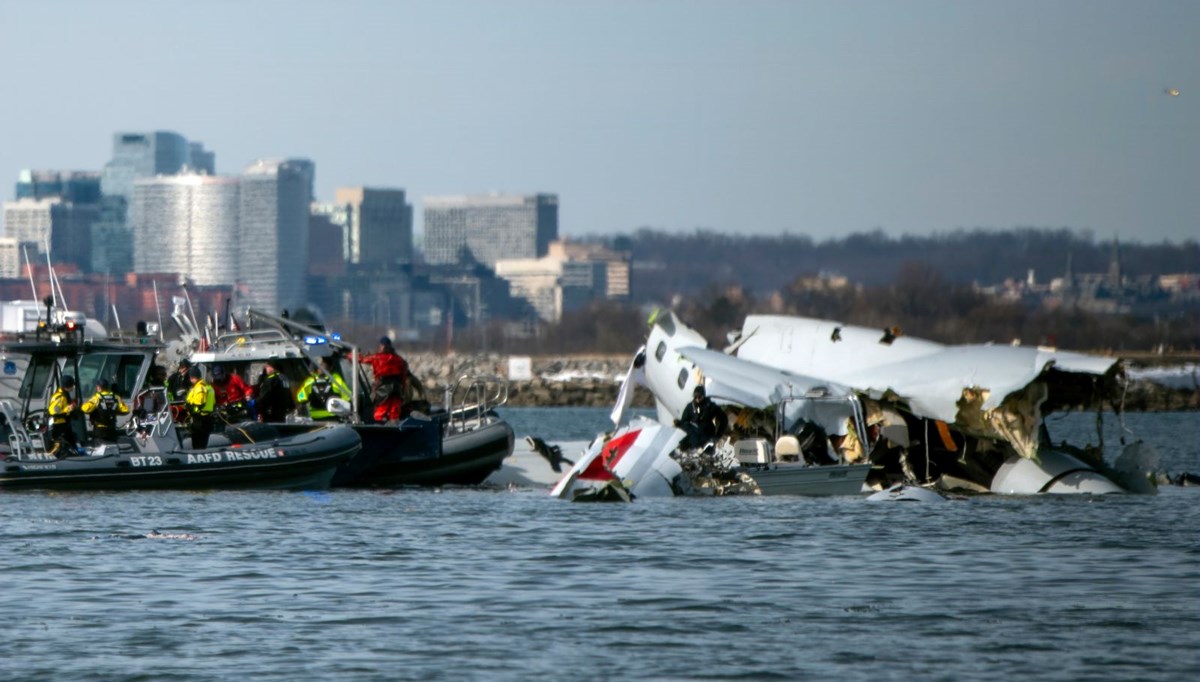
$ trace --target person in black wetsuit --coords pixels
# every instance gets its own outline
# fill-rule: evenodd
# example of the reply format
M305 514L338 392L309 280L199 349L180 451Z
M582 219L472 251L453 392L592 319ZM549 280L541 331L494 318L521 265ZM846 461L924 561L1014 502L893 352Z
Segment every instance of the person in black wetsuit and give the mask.
M728 419L723 410L707 397L703 386L698 386L694 389L692 402L684 408L681 418L674 421L674 425L688 434L680 444L680 448L687 449L701 447L720 438L725 432L728 426Z

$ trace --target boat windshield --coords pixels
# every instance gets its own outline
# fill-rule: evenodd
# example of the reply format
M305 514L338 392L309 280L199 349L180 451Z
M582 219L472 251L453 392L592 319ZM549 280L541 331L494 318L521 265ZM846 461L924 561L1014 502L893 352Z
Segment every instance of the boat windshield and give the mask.
M47 391L47 385L57 365L57 359L51 356L33 356L30 361L20 387L18 395L20 399L25 400L36 397L41 398L45 396Z
M77 366L71 366L69 358L65 359L68 365L61 367L64 359L51 355L36 355L32 357L18 394L24 400L46 397L52 377L68 374L75 375L81 396L87 397L91 395L99 379L103 378L112 382L114 392L126 399L132 399L146 358L144 353L95 352L79 357Z
M80 358L78 368L78 381L82 396L90 396L94 390L98 380L102 378L112 382L113 392L127 399L132 399L146 355L139 353L91 353Z

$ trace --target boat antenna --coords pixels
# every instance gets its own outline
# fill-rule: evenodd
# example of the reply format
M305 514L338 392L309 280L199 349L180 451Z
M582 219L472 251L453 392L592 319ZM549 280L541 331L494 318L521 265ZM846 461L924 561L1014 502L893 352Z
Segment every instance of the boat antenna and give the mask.
M26 269L29 280L33 300L38 300L38 296L32 270L32 264L28 255L27 249L26 245L22 245L22 253L23 253L26 265ZM49 324L49 320L47 320L47 324Z
M188 312L190 316L193 329L198 331L199 328L192 303L190 299L190 295L187 290L186 286L185 284L182 288L188 308Z
M121 325L118 312L115 303L111 305L111 310L113 318L116 324L117 331L121 331Z
M161 308L158 293L156 280L152 280L156 314L158 322L159 334L159 338L160 342L163 341L163 332L161 314Z
M55 306L59 305L58 293L55 287L54 276L54 271L51 262L49 239L48 235L44 241L46 249L46 258L48 270L48 277L50 285L52 301Z
M115 308L112 303L111 289L110 272L106 269L105 275L104 294L104 299L105 303L104 307L106 319L105 320L105 328L109 327L109 317L110 311L115 314ZM119 321L117 327L119 331Z

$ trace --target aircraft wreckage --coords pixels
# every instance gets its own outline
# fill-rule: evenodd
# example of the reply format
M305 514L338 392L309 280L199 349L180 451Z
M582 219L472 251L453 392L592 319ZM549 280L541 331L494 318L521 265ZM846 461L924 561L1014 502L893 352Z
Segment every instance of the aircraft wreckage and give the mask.
M749 315L724 351L710 350L704 337L667 311L652 318L646 345L636 353L612 414L617 431L598 437L551 494L567 499L619 499L686 494L776 494L839 495L890 489L884 499L928 498L899 494L897 486L953 491L1006 494L1155 492L1149 473L1158 462L1138 441L1127 446L1111 467L1104 460L1099 416L1107 408L1120 413L1124 374L1120 360L1031 346L947 345L902 335L897 328L879 330L811 318ZM724 411L730 428L721 437L703 447L685 448L688 434L675 425L697 385ZM1074 410L1096 411L1098 446L1052 442L1046 423L1048 414ZM636 385L648 387L656 401L656 419L636 419L620 428Z

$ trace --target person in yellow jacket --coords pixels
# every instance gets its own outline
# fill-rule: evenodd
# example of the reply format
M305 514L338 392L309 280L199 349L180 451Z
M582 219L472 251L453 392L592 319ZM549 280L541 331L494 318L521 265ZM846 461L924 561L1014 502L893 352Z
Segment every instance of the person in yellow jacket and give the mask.
M100 441L113 443L117 441L118 432L116 424L118 416L130 413L130 409L119 396L112 391L110 382L104 379L98 379L95 394L81 406L81 412L90 415L93 428L93 436Z
M332 364L329 358L321 358L319 369L307 378L297 394L296 399L298 403L307 405L310 418L314 420L329 420L337 418L329 409L329 400L333 398L339 398L346 401L351 401L351 391L339 373L332 370Z
M199 366L192 366L189 370L189 378L192 383L191 388L187 394L185 401L190 417L191 423L190 431L193 449L202 449L207 447L209 437L213 430L215 402L215 392L210 384L204 381L202 371Z
M70 419L78 405L78 400L71 394L76 382L73 376L67 375L62 377L59 388L52 394L47 409L51 424L49 434L54 444L51 452L63 456L76 453L78 441L70 423ZM69 449L60 453L64 445Z

